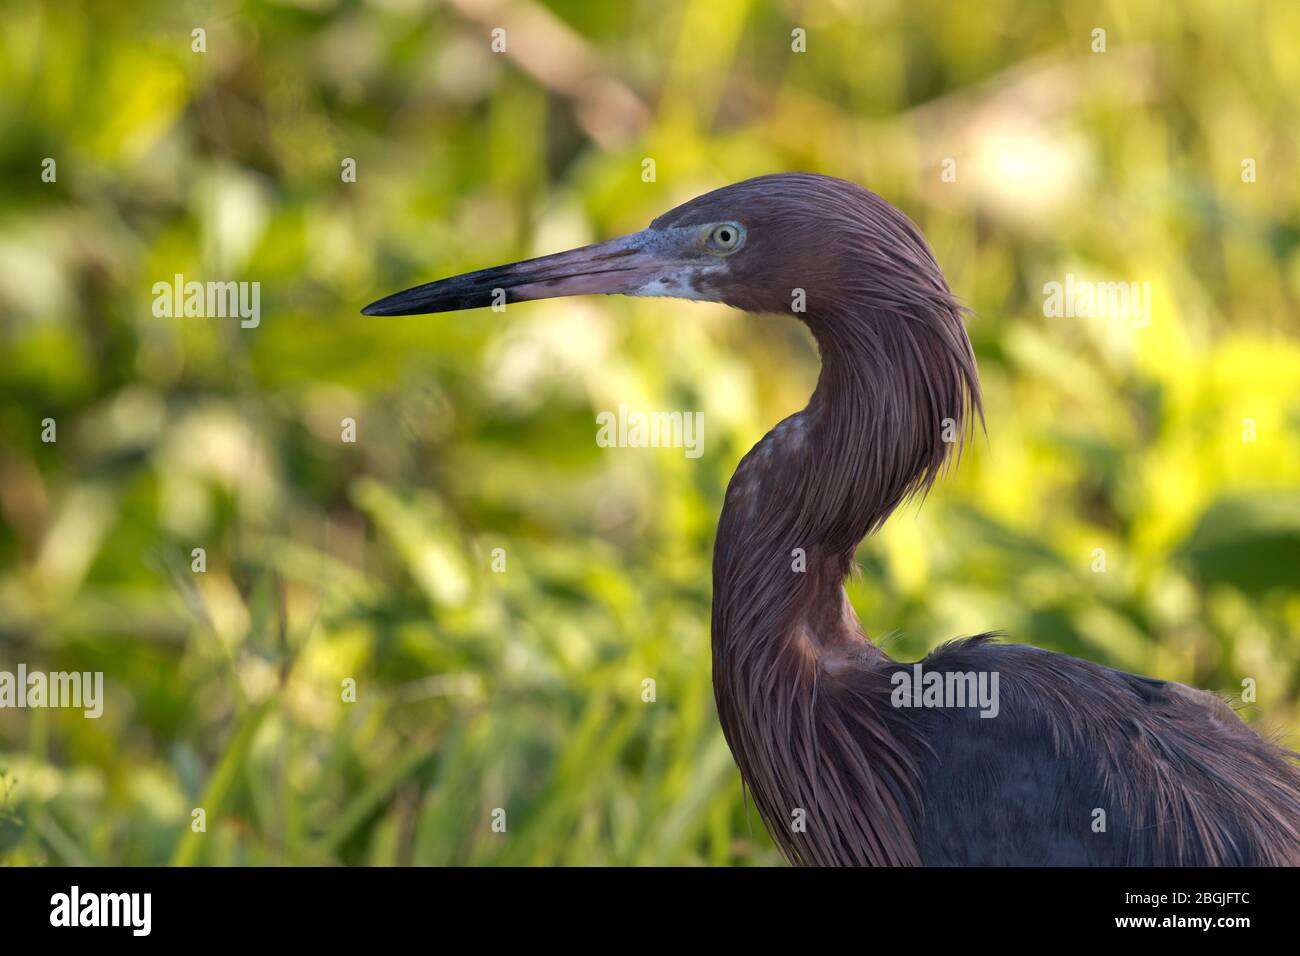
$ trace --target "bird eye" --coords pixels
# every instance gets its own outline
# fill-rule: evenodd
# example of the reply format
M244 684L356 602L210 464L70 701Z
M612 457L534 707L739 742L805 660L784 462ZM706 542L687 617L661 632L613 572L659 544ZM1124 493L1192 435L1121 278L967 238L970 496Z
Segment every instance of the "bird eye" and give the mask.
M707 242L710 251L721 254L728 254L737 250L743 245L745 238L745 231L743 226L734 222L720 223L713 227L709 235Z

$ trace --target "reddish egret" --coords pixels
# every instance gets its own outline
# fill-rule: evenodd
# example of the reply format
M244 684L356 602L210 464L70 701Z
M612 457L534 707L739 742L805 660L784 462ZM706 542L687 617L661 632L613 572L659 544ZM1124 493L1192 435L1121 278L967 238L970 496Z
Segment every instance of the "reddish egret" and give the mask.
M927 490L983 415L976 366L959 305L918 228L887 202L857 185L820 175L786 174L752 179L703 195L659 217L645 231L574 250L432 282L380 299L363 312L392 317L475 308L497 303L596 293L675 297L722 302L748 312L791 312L808 325L822 354L822 372L807 408L776 425L741 461L726 493L715 546L712 628L714 689L722 729L769 831L789 860L801 864L974 864L1231 865L1300 863L1300 777L1290 752L1255 735L1220 698L1181 684L1129 674L1068 656L980 635L948 643L915 665L894 661L866 636L842 587L858 546L904 499Z

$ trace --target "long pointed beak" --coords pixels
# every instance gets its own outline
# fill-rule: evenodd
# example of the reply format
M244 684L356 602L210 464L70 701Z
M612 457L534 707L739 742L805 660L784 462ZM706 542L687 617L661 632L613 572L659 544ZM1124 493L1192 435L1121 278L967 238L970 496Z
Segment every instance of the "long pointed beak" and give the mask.
M437 313L555 297L589 294L632 294L674 267L683 265L673 253L670 235L646 230L630 235L552 255L489 268L435 281L392 294L368 305L361 312L365 315L391 316Z

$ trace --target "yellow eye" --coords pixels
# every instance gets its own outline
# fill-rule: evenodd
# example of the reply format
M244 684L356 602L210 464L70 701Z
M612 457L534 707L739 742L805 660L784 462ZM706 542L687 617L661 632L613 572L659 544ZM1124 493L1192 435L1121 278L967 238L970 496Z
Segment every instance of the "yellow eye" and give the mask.
M731 222L725 222L714 226L710 232L707 242L710 251L720 254L727 254L737 251L745 242L745 229L739 223Z

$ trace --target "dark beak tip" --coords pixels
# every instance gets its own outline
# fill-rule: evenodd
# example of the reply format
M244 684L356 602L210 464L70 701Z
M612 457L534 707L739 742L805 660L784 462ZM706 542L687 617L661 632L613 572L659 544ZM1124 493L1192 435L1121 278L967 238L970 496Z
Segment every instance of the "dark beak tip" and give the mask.
M361 314L365 316L379 316L383 317L403 314L398 303L390 302L395 297L389 296L370 303L361 310Z

